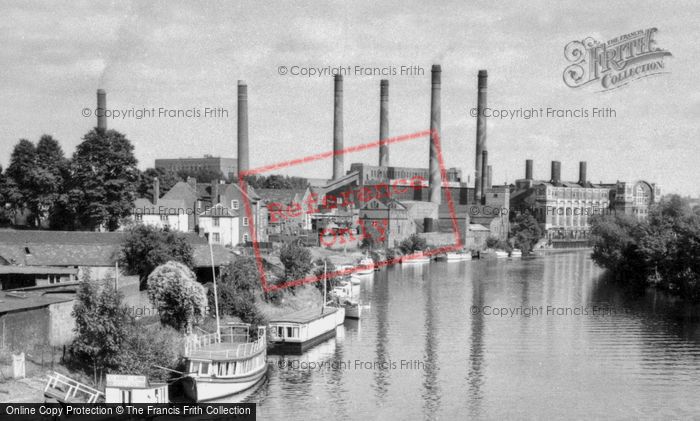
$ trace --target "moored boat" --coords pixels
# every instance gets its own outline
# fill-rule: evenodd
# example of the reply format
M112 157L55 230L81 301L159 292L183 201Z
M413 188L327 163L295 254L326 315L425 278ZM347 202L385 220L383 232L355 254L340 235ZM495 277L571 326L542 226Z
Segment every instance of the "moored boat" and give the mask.
M508 257L508 253L506 251L500 250L496 250L494 253L496 258L506 258Z
M446 253L445 258L445 260L450 261L458 261L471 260L472 257L470 252L467 252L461 251L459 252L450 252Z
M313 346L335 335L337 326L343 323L345 316L345 307L335 307L325 306L322 308L304 309L275 318L270 321L271 344L274 346L275 350L301 353Z
M243 392L258 383L264 376L267 370L267 348L265 327L257 327L257 339L252 339L249 332L250 324L237 323L222 327L220 334L192 335L187 338L184 357L186 361L187 374L182 380L183 389L186 396L196 402L203 402Z
M519 249L513 249L511 252L510 256L513 257L522 257L522 251Z
M430 261L430 257L426 256L421 253L414 253L416 254L411 254L403 256L401 260L401 264L403 265L412 264L420 264L429 263Z
M368 257L364 257L366 258L362 258L356 267L354 274L359 275L368 275L373 273L375 268L375 264L373 260Z

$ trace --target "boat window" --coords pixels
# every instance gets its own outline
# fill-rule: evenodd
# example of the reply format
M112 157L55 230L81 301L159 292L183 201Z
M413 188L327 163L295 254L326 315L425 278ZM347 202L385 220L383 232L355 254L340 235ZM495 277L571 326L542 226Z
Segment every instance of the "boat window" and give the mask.
M200 364L199 362L192 361L191 364L190 368L190 372L194 373L198 373L199 372Z
M132 403L132 391L130 390L122 390L122 403Z
M277 335L278 337L282 337L284 336L283 333L284 328L280 326L278 326L277 329Z
M298 336L299 338L299 329L300 328L297 327L293 328L293 337L297 338Z
M209 363L207 362L203 362L202 361L201 366L199 373L203 375L208 375L209 371Z
M292 327L287 327L287 337L293 337L293 331Z
M235 375L236 374L237 362L231 362L231 366L230 373L231 375Z
M223 364L225 363L218 363L218 376L225 376L226 374L226 366Z

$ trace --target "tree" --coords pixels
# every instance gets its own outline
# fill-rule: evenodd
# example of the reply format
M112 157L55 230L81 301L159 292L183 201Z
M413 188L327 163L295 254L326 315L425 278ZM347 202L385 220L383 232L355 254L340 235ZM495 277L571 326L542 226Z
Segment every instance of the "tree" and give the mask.
M404 254L411 254L416 252L425 250L427 247L427 243L426 239L417 234L413 234L405 239L400 243L399 247Z
M43 135L37 144L35 170L33 176L33 184L34 188L32 200L30 200L32 212L39 216L41 220L54 219L63 211L62 204L65 199L63 197L66 187L66 182L69 177L68 163L61 148L59 143L49 135Z
M96 128L84 135L83 142L78 145L72 159L71 170L73 175L71 185L71 199L75 204L79 224L84 228L93 229L103 227L111 231L116 230L121 219L129 215L134 202L139 173L131 142L122 134L116 131Z
M514 223L511 224L511 237L513 240L516 247L520 249L524 254L528 254L533 248L535 244L539 241L542 236L542 231L538 222L533 216L526 212L518 215L515 219Z
M178 181L185 181L174 172L161 168L149 168L141 173L137 189L137 195L140 197L150 197L152 201L154 199L153 184L154 178L158 177L159 183L159 188L160 188L158 197L160 197L172 188Z
M184 264L174 261L170 261L157 267L148 277L148 295L149 299L157 309L161 318L161 323L172 327L179 331L191 332L193 324L199 321L206 315L207 307L206 289L196 281L194 273Z
M9 200L7 181L6 175L3 171L2 166L0 166L0 225L5 225L10 223L11 210L10 209L11 204Z
M7 179L6 190L7 198L16 211L26 206L31 209L31 202L34 195L35 188L34 184L36 168L36 149L33 143L25 139L20 139L13 149L6 172ZM31 220L35 224L37 215L33 214Z
M285 268L284 278L287 282L304 278L309 272L312 266L311 261L311 253L307 248L294 242L290 242L283 245L280 250L280 259Z
M151 272L158 266L170 261L180 262L189 268L193 268L193 253L192 248L184 234L146 225L138 224L126 230L124 240L121 246L120 261L128 274L139 276L142 283Z
M326 291L328 292L340 284L342 277L338 276L327 276L336 271L336 266L327 258L317 259L315 263L314 275L320 280L314 284L320 291L323 296L324 282L326 285ZM323 277L324 275L324 267L325 269L325 273L327 277L324 281ZM327 298L328 297L324 297L324 303Z
M222 268L220 279L217 285L220 314L238 317L244 322L254 326L267 324L264 315L258 308L256 304L261 294L262 290L257 271L256 261L249 257L241 257ZM213 287L208 287L208 294L209 306L213 309L215 304Z
M102 371L117 367L122 345L128 333L130 318L121 305L122 295L112 287L111 282L100 283L91 281L88 273L80 284L72 314L75 320L75 330L77 335L70 349L72 355L78 360L91 363L95 377L98 370Z

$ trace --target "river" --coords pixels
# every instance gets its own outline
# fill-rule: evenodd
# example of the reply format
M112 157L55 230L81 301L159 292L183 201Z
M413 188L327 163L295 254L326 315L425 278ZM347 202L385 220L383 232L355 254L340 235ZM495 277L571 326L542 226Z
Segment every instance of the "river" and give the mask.
M420 266L397 266L384 269L363 282L358 293L364 306L361 321L347 321L338 330L337 337L319 345L300 356L269 356L268 380L243 399L258 404L258 419L326 420L331 419L400 419L591 418L684 417L700 415L700 323L696 310L677 304L659 294L634 295L610 283L585 251L553 254L524 259L501 259L459 262L434 262Z

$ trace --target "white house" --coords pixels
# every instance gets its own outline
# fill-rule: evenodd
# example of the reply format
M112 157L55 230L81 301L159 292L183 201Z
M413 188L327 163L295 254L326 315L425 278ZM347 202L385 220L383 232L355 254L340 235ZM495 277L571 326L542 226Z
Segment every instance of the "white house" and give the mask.
M167 227L172 230L186 232L189 230L188 213L194 210L186 208L184 201L180 200L162 199L157 199L155 203L151 203L148 199L140 198L135 200L132 212L132 218L135 222L157 227L162 228Z
M213 244L218 244L226 246L235 246L239 244L239 217L238 212L228 207L224 203L219 203L199 214L199 225L200 231L210 238Z

